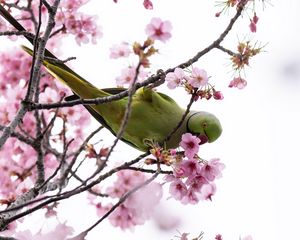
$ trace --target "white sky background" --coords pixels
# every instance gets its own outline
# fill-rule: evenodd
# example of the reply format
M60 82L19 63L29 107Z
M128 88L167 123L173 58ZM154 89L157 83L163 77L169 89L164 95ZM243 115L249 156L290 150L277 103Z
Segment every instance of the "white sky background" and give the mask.
M300 177L298 173L300 165L299 149L300 121L299 107L300 99L300 24L299 12L300 4L299 0L274 1L263 12L261 5L257 4L259 20L257 34L248 34L249 17L244 14L244 19L237 24L223 45L234 50L238 40L246 37L267 44L265 53L260 54L251 61L251 68L246 69L246 79L249 85L243 90L231 89L227 87L233 76L227 55L215 50L200 60L195 66L206 69L217 88L223 91L225 97L224 101L199 101L194 105L194 109L208 110L218 116L223 126L224 132L221 138L213 144L201 146L200 152L204 158L219 157L226 166L221 179L217 181L217 193L211 202L201 202L195 206L184 206L172 200L165 201L164 206L170 214L182 218L182 225L177 229L183 232L191 232L192 237L204 230L207 239L213 239L215 234L219 233L223 235L224 240L238 240L239 236L251 234L254 240L298 239L300 207L299 187ZM120 70L131 62L127 60L109 60L109 48L112 44L125 41L145 40L144 28L152 17L160 17L164 20L169 20L173 23L172 39L166 44L158 44L161 54L153 57L153 70L170 68L185 61L216 39L227 24L234 11L230 11L228 16L214 17L214 13L218 11L213 1L191 1L153 0L154 10L144 10L141 0L121 0L117 5L111 0L106 1L92 1L84 8L91 13L99 15L99 21L102 25L104 36L97 45L83 45L80 49L73 40L63 47L65 56L76 56L77 60L71 64L76 71L99 87L113 87L115 77L120 75ZM151 221L143 226L139 226L132 232L111 228L106 220L90 233L88 239L127 239L134 240L171 239L177 231L161 232ZM79 231L83 230L96 220L94 213L83 200L84 193L72 207L68 201L60 203L66 213L73 213L74 217L67 217L68 223ZM158 89L170 95L184 107L190 99L183 89L169 90L164 86ZM126 145L122 145L115 154L116 161L128 160L131 153L138 154ZM163 198L169 197L167 192Z

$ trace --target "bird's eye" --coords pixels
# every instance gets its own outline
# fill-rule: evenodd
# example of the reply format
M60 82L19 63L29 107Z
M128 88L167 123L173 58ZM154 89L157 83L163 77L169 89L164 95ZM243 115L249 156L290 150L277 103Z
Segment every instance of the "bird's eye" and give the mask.
M205 122L203 122L202 125L203 128L205 128L209 125Z

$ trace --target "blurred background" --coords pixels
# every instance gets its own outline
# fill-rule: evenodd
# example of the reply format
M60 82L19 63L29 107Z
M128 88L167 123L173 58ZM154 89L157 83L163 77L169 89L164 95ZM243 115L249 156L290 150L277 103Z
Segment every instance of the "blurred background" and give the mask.
M217 181L217 192L211 202L201 202L197 205L187 206L168 198L167 192L155 218L142 226L138 226L132 231L123 231L111 227L108 221L103 222L88 235L88 239L116 239L129 240L175 239L176 231L187 232L196 237L201 231L205 232L205 239L213 239L216 234L222 234L224 240L238 240L240 236L251 235L254 240L264 240L297 239L298 233L300 210L299 204L300 162L299 150L300 122L300 19L299 15L300 5L299 0L273 1L257 2L256 9L259 20L256 34L251 34L248 26L253 15L251 9L240 19L222 45L235 51L238 42L247 39L264 47L264 51L252 60L245 72L245 78L248 82L248 86L242 90L227 88L233 77L229 57L222 52L215 50L202 58L194 66L206 69L211 78L211 82L224 93L224 101L197 101L192 108L210 111L219 117L224 129L222 137L213 144L201 146L200 154L205 158L219 157L226 166L221 179ZM172 37L166 44L158 43L159 54L153 57L152 71L173 67L185 61L216 39L223 30L234 13L234 9L217 18L213 15L221 9L211 1L192 1L153 0L154 10L150 11L143 8L142 1L122 0L116 5L112 1L91 1L82 10L99 16L99 22L103 27L103 38L95 45L84 45L79 48L73 39L67 39L64 43L63 57L74 56L78 58L72 62L73 68L84 77L99 87L110 87L115 85L115 78L120 75L121 69L132 63L125 59L113 60L109 58L109 49L112 45L125 41L129 43L136 41L143 41L146 37L144 29L153 16L172 21ZM60 217L68 219L67 223L79 231L84 229L94 222L97 218L92 208L89 208L84 194L75 198L74 205L70 206L70 201L59 204L64 210ZM169 90L163 86L157 89L170 95L184 107L190 101L183 89ZM120 143L113 157L119 162L125 161L139 153ZM171 221L178 222L177 227L167 230L162 224ZM0 44L2 49L8 46ZM72 219L66 215L73 214Z

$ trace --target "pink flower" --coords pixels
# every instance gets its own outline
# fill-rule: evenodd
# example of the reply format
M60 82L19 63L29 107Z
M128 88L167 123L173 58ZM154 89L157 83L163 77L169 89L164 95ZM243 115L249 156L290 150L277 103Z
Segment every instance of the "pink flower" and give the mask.
M223 100L224 98L224 97L221 91L214 91L213 94L213 98L217 100Z
M100 26L98 26L90 33L92 38L91 41L93 44L97 44L97 39L101 38L102 37L103 37L102 27Z
M74 12L83 5L87 3L90 0L64 0L66 1L62 1L61 5L64 9L65 8L69 11Z
M194 191L193 189L189 188L185 196L183 196L182 200L181 198L181 203L184 204L195 204L199 202L199 194Z
M211 160L204 164L204 165L201 169L201 175L207 179L209 181L214 181L215 178L218 178L222 176L221 172L225 167L226 166L222 163L220 163L220 159L211 159Z
M192 158L187 160L182 160L175 168L175 174L178 170L179 176L174 175L177 177L183 177L181 176L188 177L195 176L200 170L200 166L199 162Z
M151 38L155 40L159 40L163 42L164 42L170 38L171 38L171 34L170 32L172 28L170 21L163 21L159 18L152 18L150 24L147 25L145 30L147 35Z
M238 78L234 78L230 83L229 86L230 88L235 87L239 89L242 89L247 86L247 81L241 78L242 77L236 77Z
M116 78L117 85L119 86L123 86L128 84L129 85L133 82L136 75L136 71L134 67L128 67L124 69L121 72L121 76Z
M216 185L213 183L208 183L210 184L206 184L202 186L201 191L201 199L206 200L212 200L212 196L216 193Z
M201 189L203 185L207 184L209 183L206 178L205 178L202 176L198 174L198 175L190 177L187 179L186 183L189 187L191 191L192 190L196 192L200 192Z
M51 103L58 102L60 100L58 95L57 91L52 88L48 87L47 87L44 92L43 91L40 95L40 101L44 103Z
M177 179L170 184L169 192L174 199L179 200L181 200L187 193L187 188L185 184L179 179Z
M184 79L185 78L185 74L183 70L184 69L178 68L177 67L174 71L167 74L165 80L168 82L167 85L170 89L174 89L180 85Z
M252 33L253 31L253 33L257 31L257 26L256 25L259 19L256 14L255 12L254 15L252 19L251 18L249 27L251 31Z
M197 68L198 67L193 67L192 70L191 76L189 77L188 82L192 87L197 88L205 86L208 82L207 72L205 70Z
M257 29L256 24L252 21L251 21L249 25L250 31L254 33L258 30Z
M215 237L215 240L223 240L222 235L221 234L217 234Z
M151 10L153 9L153 5L152 1L148 0L144 0L143 4L146 9Z
M94 45L97 41L97 37L98 38L102 37L103 33L102 35L101 27L96 24L96 17L94 16L90 16L77 12L67 12L69 11L59 14L58 18L59 22L65 26L66 32L75 35L75 39L78 45L82 43L87 43L90 41L90 37L92 42Z
M199 144L201 140L195 136L189 133L187 133L182 135L182 139L180 143L180 145L185 151L185 156L188 158L193 158L196 153L198 152L199 148Z
M99 203L95 204L96 208L96 213L98 217L101 217L109 211L113 205L114 204L108 204L104 206L100 201Z
M33 186L34 186L34 185L33 181L29 178L27 177L24 181L19 184L18 185L15 191L16 194L19 195L20 195L26 192Z
M122 204L111 213L108 218L111 224L116 227L120 227L122 229L133 228L136 224L134 221L134 213L132 212Z
M77 33L75 37L75 39L78 45L80 46L82 42L83 43L85 44L89 42L89 38L88 37L85 33L80 31L80 32Z
M129 66L121 71L121 76L120 76L116 78L116 82L118 86L131 85L133 82L136 76L136 71L135 67L131 66ZM145 79L146 76L147 78L148 73L145 71L143 67L141 67L138 74L139 74L138 77L137 81L141 81Z
M122 57L128 57L131 52L131 50L129 48L128 43L124 42L120 43L122 44L117 45L113 45L110 49L110 58L116 59Z

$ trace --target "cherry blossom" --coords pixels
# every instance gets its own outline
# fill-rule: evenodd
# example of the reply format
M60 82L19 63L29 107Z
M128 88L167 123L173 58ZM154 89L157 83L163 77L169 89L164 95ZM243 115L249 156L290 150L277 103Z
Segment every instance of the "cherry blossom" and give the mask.
M222 176L221 173L221 172L225 167L226 166L222 163L220 163L220 159L211 159L202 166L201 171L201 175L206 178L206 179L210 181L214 181L215 178L218 178Z
M116 82L118 86L123 86L128 84L129 86L134 80L136 75L136 71L134 67L128 67L124 69L121 72L121 76L120 76L116 78Z
M87 3L90 0L66 0L62 1L61 7L65 8L67 10L72 12L75 11L83 5Z
M207 200L212 200L212 196L216 193L216 185L213 183L208 183L210 184L206 184L202 186L201 191L201 195L200 195L202 199Z
M179 68L175 68L174 72L171 72L167 74L165 80L167 81L167 85L170 89L174 89L179 86L180 86L182 82L185 78L185 74L183 70L184 69Z
M28 55L24 52L18 49L11 49L11 51L9 51L1 52L0 57L1 66L0 69L0 76L1 82L4 84L2 88L1 86L0 92L2 90L7 90L8 86L15 87L15 86L20 84L22 79L24 81L29 79L29 71L31 64L31 59L29 55ZM3 94L4 93L5 95L5 91L1 93Z
M190 159L182 161L178 164L180 169L182 173L181 175L186 177L195 176L200 170L200 166L197 160L188 158Z
M172 26L170 22L171 21L163 21L159 18L152 18L150 24L149 23L146 27L146 34L151 38L155 40L159 40L163 42L166 42L170 37L171 39L171 35L170 31L172 30Z
M148 0L144 0L143 4L145 8L149 10L153 9L153 5L152 1Z
M60 99L58 94L57 91L52 88L48 87L46 87L44 91L44 92L41 93L39 97L41 102L47 103L51 103L58 102Z
M191 76L189 77L188 82L191 86L195 88L199 88L205 86L208 82L207 72L204 70L197 67L193 67L192 70Z
M199 198L199 194L196 192L192 190L194 189L189 188L187 192L183 197L181 200L181 203L184 204L193 204L193 205L198 203L200 199Z
M170 195L175 199L179 201L183 204L197 204L201 200L211 200L216 191L216 186L214 182L217 178L221 177L221 171L224 169L225 165L219 162L219 159L212 159L208 162L204 162L194 159L183 159L174 165L173 175L165 177L166 182L170 182L169 191Z
M183 198L187 193L187 188L185 184L179 179L177 179L171 183L169 188L169 192L174 199L178 200L182 200Z
M230 83L229 86L230 88L235 87L235 88L242 89L246 87L247 85L247 81L240 77L238 77L234 78Z
M204 184L208 184L209 182L209 180L205 178L205 177L201 175L201 173L196 174L198 175L192 176L188 176L187 181L186 179L186 184L189 186L190 190L191 190L195 192L200 192L201 189Z
M123 43L117 45L113 45L110 49L110 58L116 59L119 58L124 57L128 57L131 52L131 49L130 51L128 43L124 42L121 42Z
M122 69L121 74L122 75L116 78L116 82L118 86L127 86L132 84L136 77L137 71L136 73L136 68L132 66L129 66L129 67ZM141 67L140 66L138 74L138 78L137 81L141 81L149 74L143 69L145 68Z
M251 32L255 33L257 30L257 23L259 19L256 14L255 12L254 15L252 19L250 19L250 23L249 27L251 31Z
M224 97L221 91L213 91L213 98L217 100L223 100L224 98Z
M191 133L187 133L182 135L182 139L180 143L180 145L185 151L185 156L189 158L193 158L196 153L198 152L199 148L199 144L201 140L195 136L194 137Z
M215 237L215 240L223 240L222 235L221 234L217 234Z

